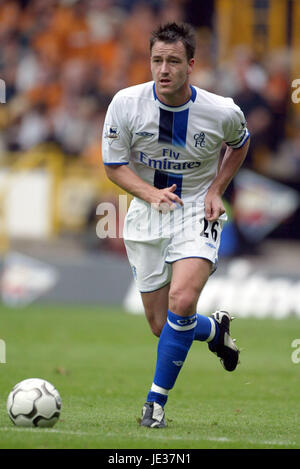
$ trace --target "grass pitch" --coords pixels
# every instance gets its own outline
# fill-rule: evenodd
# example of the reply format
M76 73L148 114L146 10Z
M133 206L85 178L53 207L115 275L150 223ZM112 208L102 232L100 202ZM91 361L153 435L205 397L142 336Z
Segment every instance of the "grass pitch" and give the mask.
M157 339L152 336L143 316L128 315L119 309L74 306L62 307L34 305L23 309L0 308L0 338L6 342L6 364L0 364L0 448L67 448L134 449L153 448L159 449L246 448L300 448L299 407L300 363L292 362L292 341L300 336L299 319L278 320L240 319L232 323L233 336L238 338L238 344L242 349L241 364L234 373L224 371L217 358L209 352L206 344L194 342L174 389L170 393L166 411L167 428L158 430L139 427L138 421L154 372ZM53 429L25 429L13 426L6 412L6 399L11 389L17 382L30 377L38 377L46 379L55 385L61 394L63 406L60 420Z

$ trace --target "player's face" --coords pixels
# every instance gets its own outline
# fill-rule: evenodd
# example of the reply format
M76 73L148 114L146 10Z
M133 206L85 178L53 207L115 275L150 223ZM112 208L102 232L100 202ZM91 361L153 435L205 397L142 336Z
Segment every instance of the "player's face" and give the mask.
M189 76L192 71L194 63L194 59L187 60L186 50L183 43L180 41L173 43L167 43L160 41L156 41L153 46L151 56L151 70L153 78L155 82L156 92L159 99L166 104L173 105L182 105L190 98Z

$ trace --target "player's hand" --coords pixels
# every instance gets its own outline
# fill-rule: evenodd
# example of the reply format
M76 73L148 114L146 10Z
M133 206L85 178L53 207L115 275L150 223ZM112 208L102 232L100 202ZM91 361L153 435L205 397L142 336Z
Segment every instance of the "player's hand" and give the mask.
M167 188L162 189L158 189L155 194L153 202L151 203L152 207L161 212L166 213L173 210L178 206L183 206L183 201L174 193L178 185L174 184Z
M215 194L212 194L208 192L205 198L205 217L207 221L211 221L212 222L218 220L218 219L221 215L225 213L225 209L223 204L222 199L219 195Z

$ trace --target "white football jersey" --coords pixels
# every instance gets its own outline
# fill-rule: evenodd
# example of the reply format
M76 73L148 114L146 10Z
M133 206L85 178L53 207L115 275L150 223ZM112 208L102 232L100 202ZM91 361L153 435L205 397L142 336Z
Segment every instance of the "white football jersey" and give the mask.
M156 95L154 81L120 90L114 97L108 108L103 130L102 149L103 161L105 165L117 165L128 164L145 181L158 188L170 187L174 183L178 186L175 193L184 201L202 203L205 195L217 172L221 147L223 142L236 149L244 145L249 136L244 116L240 108L235 104L231 98L224 98L191 85L192 94L188 102L180 106L168 106L162 103Z

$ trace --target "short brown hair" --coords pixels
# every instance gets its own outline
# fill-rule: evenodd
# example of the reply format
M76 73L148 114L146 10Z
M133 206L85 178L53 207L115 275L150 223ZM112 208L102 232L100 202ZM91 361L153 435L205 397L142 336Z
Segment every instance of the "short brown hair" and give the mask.
M152 32L150 39L150 53L152 49L155 42L160 41L167 43L171 43L181 41L185 48L188 61L189 60L194 57L196 45L195 33L193 27L186 23L177 23L173 22L162 25Z

